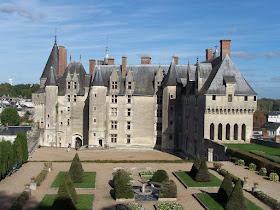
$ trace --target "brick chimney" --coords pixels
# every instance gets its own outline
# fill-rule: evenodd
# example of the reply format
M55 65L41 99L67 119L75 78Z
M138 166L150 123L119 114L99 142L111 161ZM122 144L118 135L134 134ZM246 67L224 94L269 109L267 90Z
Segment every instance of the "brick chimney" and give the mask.
M98 65L104 65L104 61L103 60L99 60L97 61Z
M108 65L114 65L114 58L108 58Z
M94 72L96 64L96 60L92 59L90 59L89 62L89 72L90 76L94 76Z
M151 57L149 56L144 56L142 57L141 58L141 64L144 65L151 65Z
M179 57L177 56L173 56L173 58L175 62L176 65L178 65L178 63Z
M207 49L206 50L206 61L207 61L213 58L213 49L209 48Z
M231 40L220 40L220 56L222 61L225 57L226 55L227 53L230 57L230 44Z
M122 73L123 78L124 77L126 73L127 61L127 57L126 56L122 56L122 71L121 69Z
M65 70L67 66L67 51L64 46L59 46L59 53L58 68L58 77L62 76L63 75Z

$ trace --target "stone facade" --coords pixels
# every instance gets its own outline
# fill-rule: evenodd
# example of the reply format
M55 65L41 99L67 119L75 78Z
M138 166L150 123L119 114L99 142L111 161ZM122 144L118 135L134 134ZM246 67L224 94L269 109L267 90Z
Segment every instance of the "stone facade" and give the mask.
M212 54L212 49L206 49L206 55L208 60L191 65L179 65L179 57L174 57L170 65L151 65L151 57L141 57L141 65L127 65L127 57L122 58L123 65L114 65L114 59L109 58L107 54L103 62L98 61L96 66L94 60L90 60L90 74L86 73L81 62L70 62L67 67L58 73L59 58L63 57L64 64L66 48L62 49L63 56L59 56L59 51L55 43L41 78L41 88L32 96L35 107L35 122L39 122L43 131L40 140L41 146L68 147L69 143L73 147L87 146L92 147L99 147L160 149L168 152L181 151L193 158L198 152L203 158L211 154L210 160L220 159L216 154L223 150L219 143L249 143L253 127L253 114L257 107L257 95L242 76L230 58L230 40L221 40L221 51L219 56L217 50Z

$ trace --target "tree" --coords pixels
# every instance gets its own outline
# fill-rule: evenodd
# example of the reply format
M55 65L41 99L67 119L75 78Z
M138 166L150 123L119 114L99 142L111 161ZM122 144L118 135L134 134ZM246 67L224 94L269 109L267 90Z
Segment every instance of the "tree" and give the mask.
M9 171L11 170L14 163L13 148L13 147L10 141L8 141L6 142L7 146L6 144L7 152L7 170Z
M190 172L190 175L193 177L195 177L198 171L198 169L199 169L201 164L201 160L199 154L197 154L196 158Z
M26 134L22 132L19 132L17 135L16 139L18 138L21 144L22 148L22 162L25 163L27 162L28 158L28 148Z
M14 162L18 162L17 161L20 163L22 163L22 156L23 158L22 151L22 147L20 139L16 137L16 138L13 144L14 160Z
M166 171L164 170L157 170L152 177L151 181L156 182L157 182L161 183L165 181L169 181L169 177Z
M7 172L7 164L8 160L7 147L6 141L2 141L1 143L2 155L1 153L2 158L1 167L1 174L2 178L5 177L5 176Z
M253 126L255 127L259 127L266 123L267 121L266 117L263 113L262 111L258 110L254 112L253 119Z
M78 154L76 153L75 157L73 158L72 163L69 170L69 174L71 178L74 183L79 183L83 182L84 172L83 167L82 169L82 165L79 158Z
M72 181L70 175L69 177L69 173L68 172L65 176L64 180L65 178L65 180L70 193L74 204L75 204L79 203L79 199Z
M246 210L248 209L246 204L242 189L241 182L242 181L238 180L235 185L232 192L226 205L226 210L236 210L234 209L242 210Z
M1 122L4 125L14 126L18 126L20 123L20 118L16 110L17 109L11 108L8 108L4 109L0 116Z
M232 192L233 188L232 184L232 180L229 174L227 173L226 173L222 183L218 191L217 196L220 201L224 203L226 203L228 200Z
M195 177L195 181L200 182L211 182L211 177L209 172L208 169L206 162L206 160L202 160L202 161L200 165L199 169Z

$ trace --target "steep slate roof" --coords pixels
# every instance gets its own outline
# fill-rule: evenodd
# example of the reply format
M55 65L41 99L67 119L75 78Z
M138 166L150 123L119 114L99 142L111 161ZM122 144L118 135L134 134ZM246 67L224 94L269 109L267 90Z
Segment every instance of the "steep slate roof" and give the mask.
M222 62L220 58L221 57L214 58L210 60L205 62L206 63L211 63L213 68L213 69L203 87L200 92L200 94L204 94L225 95L226 93L226 87L224 83L224 79L225 79L229 82L233 82L235 79L235 95L256 95L258 94L254 91L243 77L232 61L228 55L227 54Z
M270 130L275 131L279 128L280 124L280 123L270 122L265 123L263 126L260 127L265 128L267 129L265 130Z
M46 81L45 86L56 86L57 84L56 79L52 65L49 72L49 74Z
M52 50L50 54L47 62L43 72L41 78L46 78L48 77L51 66L54 68L54 72L56 77L58 77L58 48L56 42L55 42L53 46Z
M92 84L92 86L106 86L104 81L103 80L102 73L101 75L101 71L98 67L95 72L95 74Z
M5 128L0 131L0 135L16 135L20 132L22 132L26 134L28 130L29 131L31 130L31 126L8 126L8 129Z
M171 63L167 74L164 78L162 84L164 86L176 86L177 84L177 72L176 65L174 60L173 58Z

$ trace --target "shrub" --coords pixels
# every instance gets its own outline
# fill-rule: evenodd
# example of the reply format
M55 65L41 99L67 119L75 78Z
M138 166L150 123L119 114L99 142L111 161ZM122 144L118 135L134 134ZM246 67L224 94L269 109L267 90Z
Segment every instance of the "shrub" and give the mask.
M163 182L163 183L160 188L159 197L162 198L177 198L177 188L176 183L172 180L168 181Z
M262 176L266 176L267 172L266 168L260 168L259 175Z
M256 169L256 165L254 163L250 163L249 166L249 170L251 171L255 171Z
M14 203L13 203L9 209L10 210L18 210L22 209L23 206L29 198L30 194L29 192L23 191Z
M116 199L130 199L134 198L134 194L133 187L129 184L124 182L120 182L114 189L115 191L115 195Z
M82 167L82 165L79 158L78 154L76 153L75 157L73 158L72 163L70 167L69 174L71 178L74 183L79 183L83 182L84 172L84 171Z
M79 199L72 181L68 173L67 173L64 178L65 181L69 190L72 199L74 204L75 204L79 203Z
M273 209L280 209L280 202L279 202L275 199L269 196L263 192L261 191L254 191L253 194L255 197L261 201L269 206Z
M123 203L121 204L117 204L116 209L117 210L139 210L143 209L143 205L142 204L134 203Z
M230 210L236 209L241 210L243 210L248 209L246 204L245 199L244 197L242 188L240 180L239 182L238 180L234 187L227 203L225 209Z
M227 172L224 177L223 181L218 191L217 196L221 202L226 203L228 200L232 192L233 188L232 184L232 180L229 174Z
M279 176L275 173L270 173L269 177L271 181L278 182L279 180Z
M263 152L261 151L253 150L249 152L251 153L261 157L265 158L273 162L280 164L280 157L278 156L274 156L266 154Z
M220 162L213 162L213 166L216 171L220 168L221 164L220 166Z
M193 177L195 177L199 169L201 164L201 160L199 155L197 154L196 158L190 172L190 175Z
M238 165L240 166L244 166L245 164L244 160L240 159L238 161Z
M241 181L242 184L242 180L229 172L227 170L223 169L222 169L217 172L223 176L227 175L225 174L229 174L229 175L234 183L236 183L238 180Z
M203 160L195 177L195 181L200 182L211 182L211 177L207 167L206 160Z
M127 184L130 180L130 178L128 174L125 170L119 169L114 175L113 181L114 185L115 188L119 183L121 184L125 183Z
M231 157L231 162L236 163L237 163L238 159L237 157Z
M43 180L45 180L46 177L48 173L46 170L42 170L39 174L36 179L37 185L37 186L41 186L40 185Z
M157 182L161 183L165 181L168 181L169 179L169 177L166 171L164 170L157 170L154 174L151 180L153 182Z

